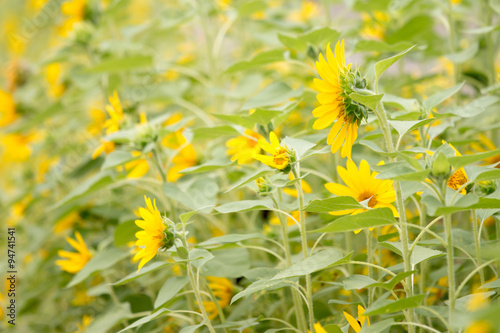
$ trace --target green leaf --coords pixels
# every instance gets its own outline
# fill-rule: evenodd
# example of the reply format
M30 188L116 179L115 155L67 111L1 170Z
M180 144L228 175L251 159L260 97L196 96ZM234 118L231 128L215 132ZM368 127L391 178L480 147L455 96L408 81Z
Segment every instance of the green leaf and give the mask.
M398 133L401 136L408 132L426 125L431 122L435 121L437 119L433 118L429 118L431 119L418 120L414 121L400 121L396 120L388 121L391 125Z
M86 70L87 73L121 73L132 70L140 69L144 69L153 66L153 60L151 56L131 56L129 57L104 60L104 61Z
M413 266L423 261L440 257L445 255L445 253L441 251L435 250L428 248L416 245L413 250L411 254L410 261ZM387 248L398 255L402 256L402 246L401 242L391 242L385 241L387 242L380 242L379 244Z
M500 199L492 198L478 197L475 203L468 205L464 205L458 200L454 206L442 206L437 208L434 215L443 215L450 214L462 211L477 209L496 209L500 207ZM471 197L470 193L467 197Z
M197 128L193 130L193 141L199 141L213 139L217 139L222 137L233 136L237 136L242 134L233 127L228 125L221 125L223 126L207 127Z
M500 154L500 149L492 151L490 151L476 154L470 155L459 156L451 157L448 159L452 166L456 169L458 169L465 166L476 162L481 161L487 158Z
M375 110L379 102L381 101L384 94L375 95L371 94L372 95L366 94L361 94L356 92L352 92L349 96L355 101L367 107L372 110Z
M286 286L291 286L292 283L280 280L276 280L270 281L267 279L263 279L249 285L246 289L240 292L233 296L231 300L231 304L232 304L241 298L263 290L274 290L282 288Z
M396 62L415 47L417 45L414 45L409 48L401 52L394 56L380 61L375 64L375 71L376 79L378 80L382 73L384 72Z
M383 165L374 166L373 169L380 173L375 177L378 179L388 179L402 181L424 181L427 177L431 170L425 170L417 171L405 162L396 162Z
M138 272L136 271L130 274L118 281L113 284L115 285L123 285L128 283L138 278L148 274L159 269L168 265L170 265L170 263L162 262L155 262L151 264L150 264L145 267L144 267Z
M163 285L159 291L156 299L154 304L154 308L156 309L165 305L169 301L176 296L178 292L184 288L189 281L189 278L184 276L175 276L177 277L172 277L167 280Z
M293 149L296 153L296 157L299 161L304 155L304 154L312 148L316 146L316 144L310 142L305 140L294 138L288 137L288 136L284 138L284 142L288 147Z
M196 325L192 325L184 327L183 327L179 333L194 333L198 330L197 329L205 325L206 318L202 322Z
M253 1L249 1L242 3L243 4L237 6L238 14L239 16L244 17L249 16L258 11L265 10L267 6L265 2L261 0L251 0Z
M131 313L129 304L127 303L123 304L123 303L118 306L113 306L107 311L103 314L94 319L90 325L84 330L87 332L104 333L108 332L117 324L124 319L131 317L132 313Z
M261 91L256 95L252 97L243 105L242 109L245 110L275 105L287 102L292 98L296 98L302 96L303 92L303 88L301 87L295 90L290 87L286 84L282 82L273 82L267 86Z
M374 306L370 307L365 311L364 315L370 316L398 312L406 309L413 308L417 307L421 305L426 295L417 295L410 297L404 298L396 301L392 301L388 304L380 306Z
M500 288L500 279L496 279L496 280L489 282L485 284L478 288L481 289L499 288Z
M214 257L214 258L205 264L203 270L203 274L206 276L211 276L231 278L238 278L242 276L242 273L250 269L250 258L248 250L245 248L228 248L224 249L210 250Z
M419 110L419 104L417 100L412 98L408 99L386 93L385 93L383 98L382 101L385 105L400 109L403 109L408 112L414 112Z
M353 290L362 289L377 283L377 281L367 276L363 275L354 274L349 276L343 280L344 289L347 290Z
M67 286L67 288L74 286L79 283L83 281L95 272L110 268L116 263L129 255L129 253L120 249L115 248L111 248L102 251L93 257L73 278Z
M407 41L401 41L393 44L389 44L383 41L371 40L361 40L356 43L354 50L355 53L360 52L399 52L411 47L412 43Z
M448 59L454 63L459 64L461 64L473 58L477 53L479 49L479 43L475 41L473 41L470 45L470 46L465 49L461 50L457 52L445 55Z
M252 210L270 210L274 209L274 205L271 199L267 199L265 200L248 200L236 201L223 204L214 209L220 213L230 213L247 211Z
M427 110L431 110L435 107L443 102L461 90L465 83L466 82L462 82L452 87L432 95L423 102L423 105Z
M252 58L251 60L238 62L230 66L225 72L228 73L232 73L243 70L247 70L257 68L262 66L268 64L285 60L284 55L284 50L271 50L267 51L261 52Z
M207 246L218 245L238 243L239 242L250 239L265 239L265 236L259 233L254 233L250 234L230 234L212 238L198 244L196 245L202 247Z
M262 177L271 172L273 172L273 170L269 168L265 168L257 171L243 178L235 184L230 188L223 193L225 193L229 192L233 190L241 187L261 177Z
M129 242L136 240L135 233L141 230L136 224L134 220L130 220L122 223L118 225L115 229L114 236L114 243L117 247L125 245Z
M102 166L101 165L101 170L105 170L119 166L138 158L139 157L134 157L129 151L125 151L115 150L106 156L105 160Z
M471 177L470 181L477 181L475 182L484 181L498 179L500 178L500 170L498 169L492 169L494 170L489 170L482 172L479 174L473 179Z
M370 140L360 140L359 143L364 146L379 154L386 156L392 157L396 156L396 153L388 153L374 142Z
M375 323L370 326L365 326L361 329L360 333L377 333L384 332L387 328L392 326L394 323L394 318L392 318L381 321Z
M135 328L147 323L167 313L171 312L170 310L166 309L160 309L160 310L142 318L136 321L130 325L119 331L118 333L124 332L133 328Z
M500 101L500 97L496 96L486 95L487 96L482 96L472 101L466 105L461 107L455 107L448 110L451 113L457 116L465 118L469 118L474 117L480 114L485 111L491 106L499 102Z
M303 210L310 212L324 213L334 211L338 211L352 209L359 209L364 208L355 198L348 196L339 196L341 197L336 197L325 199L319 200L317 199L310 202Z
M181 246L176 246L176 251L178 256L182 259L188 259L189 257L189 252L185 247Z
M180 171L181 173L186 174L194 174L208 172L228 167L234 164L231 162L225 159L216 159L218 160L214 160L208 161L200 165L195 166L184 169Z
M342 333L342 331L339 327L339 326L331 324L332 325L328 325L324 326L325 331L328 333Z
M359 214L353 215L349 215L339 218L333 222L322 228L310 232L341 232L352 231L365 228L369 228L393 224L395 222L393 214L390 208L384 208L371 209Z
M50 208L54 208L62 206L66 204L71 201L81 198L89 194L104 188L113 183L113 180L109 171L101 171L101 172L90 178L84 181L76 187L68 194L55 205Z
M328 41L333 41L338 39L340 35L339 32L328 27L316 29L297 36L293 36L278 34L278 38L282 44L291 49L296 50L300 52L306 52L308 45L312 45L314 47L320 46L324 43Z

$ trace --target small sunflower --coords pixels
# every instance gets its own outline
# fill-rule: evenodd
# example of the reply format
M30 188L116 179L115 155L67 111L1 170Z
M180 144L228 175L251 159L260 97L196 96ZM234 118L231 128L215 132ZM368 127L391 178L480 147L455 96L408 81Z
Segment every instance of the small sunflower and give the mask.
M143 220L136 220L135 222L137 226L143 229L135 234L137 238L135 244L139 250L132 259L133 263L140 259L141 259L138 266L138 271L157 254L158 250L168 246L170 242L169 242L165 231L166 227L161 216L154 200L152 205L151 199L145 196L145 201L148 209L140 207L139 212Z
M259 154L254 154L253 158L267 165L279 170L283 170L289 166L290 160L290 152L286 146L282 146L279 141L275 133L271 132L269 136L270 140L269 144L264 138L258 139L258 145L265 151L271 155L271 156Z
M454 190L458 190L459 189L465 184L469 181L468 177L464 168L463 167L453 172L453 173L448 180L447 185L450 188ZM455 152L457 157L458 156L462 156L458 150L452 145L449 143L448 144ZM464 195L467 194L467 190L465 187L459 192ZM430 156L434 156L434 152L430 151L426 151ZM444 144L446 143L443 139L442 143Z
M352 69L352 64L346 65L344 47L344 40L337 42L334 56L329 43L326 50L327 61L321 53L319 59L316 63L317 70L322 80L315 78L314 83L315 87L319 92L317 99L321 105L312 111L312 115L317 118L312 127L317 130L321 130L329 126L334 123L327 137L327 144L332 146L330 147L333 154L341 148L341 156L351 158L352 146L357 137L357 131L363 119L367 117L367 109L362 105L352 100L349 96L356 89L362 89L366 88L366 80L360 76L359 72Z
M212 290L214 295L218 300L218 304L221 309L223 309L230 304L231 298L233 294L233 286L230 280L226 278L222 277L215 277L209 276L205 278L209 281L208 287ZM209 315L209 319L212 320L217 317L219 312L216 304L212 301L203 301L203 305Z
M110 134L119 131L120 125L124 118L123 109L117 93L118 92L114 91L113 95L109 97L109 103L111 104L106 106L106 110L108 113L110 118L104 122L104 128L106 128L106 134ZM109 142L101 139L101 145L97 147L94 151L92 155L92 159L95 159L104 152L107 154L115 150L115 146L114 142Z
M237 161L239 165L251 163L253 160L253 155L261 153L261 149L257 141L263 137L259 134L249 129L246 129L243 135L231 139L226 142L227 152L228 155L231 155L231 161Z
M335 183L330 183L324 184L328 191L338 196L350 196L361 202L368 200L367 207L374 208L387 207L391 209L394 215L398 218L398 212L392 203L396 200L396 195L393 186L393 181L389 180L376 179L377 172L371 172L368 162L364 160L361 161L359 171L352 159L347 161L347 169L338 166L337 171L343 181L347 186ZM350 209L341 211L329 212L333 215L342 215L349 214L354 215L366 211L366 209ZM354 232L359 233L360 229Z
M358 319L356 319L345 311L343 313L350 326L353 328L356 333L358 333L361 331L362 327L369 326L370 326L370 321L368 317L363 315L365 311L365 309L360 305L358 305ZM365 324L366 321L366 326Z
M92 257L92 255L86 245L80 233L75 231L76 241L68 237L67 236L66 240L77 252L77 253L60 250L58 251L58 255L66 259L57 260L56 263L63 270L67 272L75 274L81 270L87 263Z

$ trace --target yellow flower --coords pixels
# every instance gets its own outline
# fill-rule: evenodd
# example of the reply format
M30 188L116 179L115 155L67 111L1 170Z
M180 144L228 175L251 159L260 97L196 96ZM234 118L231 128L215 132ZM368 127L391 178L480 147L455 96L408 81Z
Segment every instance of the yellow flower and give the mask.
M56 264L63 270L73 274L79 272L87 263L92 257L92 255L86 245L80 233L75 231L76 241L66 236L66 240L78 253L73 252L69 252L64 250L59 250L57 255L67 259L61 259L56 261Z
M125 169L127 172L127 178L131 179L140 178L144 176L149 170L149 165L147 160L145 159L140 158L129 162L125 164ZM140 156L142 152L138 151L133 151L132 154L135 157Z
M60 63L52 63L47 66L45 70L46 72L46 80L49 85L49 92L51 96L56 97L60 97L64 93L65 89L65 85L61 82L61 78L62 67Z
M465 333L493 333L493 329L491 325L488 321L480 320L482 321L476 321L465 330Z
M366 322L366 326L370 326L370 322L368 316L364 316L365 309L360 305L358 305L358 318L357 320L349 314L344 311L343 313L350 326L354 329L356 333L358 333L362 330L360 329L365 326L365 320Z
M74 211L66 215L58 221L54 227L54 232L56 233L60 233L73 227L73 225L79 221L80 221L80 216L78 212Z
M0 89L0 127L6 126L10 124L16 120L18 116L17 117L16 110L14 100L11 94Z
M275 133L271 132L269 137L271 142L269 144L264 138L258 139L258 145L265 151L272 155L270 156L258 154L254 154L254 159L274 168L281 170L285 169L289 165L290 159L290 152L286 146L281 146L279 141Z
M0 150L2 150L3 155L0 155L2 162L12 162L16 163L23 162L28 160L31 154L32 150L30 146L33 136L31 135L26 135L18 133L13 133L0 137Z
M66 2L62 5L61 10L63 14L67 16L67 17L63 24L59 29L59 34L64 37L67 37L72 30L75 24L83 21L85 13L86 4L86 0L73 0Z
M113 95L109 97L109 103L111 104L106 106L106 110L110 118L104 122L104 127L106 130L106 134L110 134L119 130L119 127L124 117L123 113L123 109L116 91L114 91ZM115 144L112 142L105 141L101 139L101 145L97 147L94 151L92 155L92 159L96 158L104 152L107 154L115 150Z
M497 148L493 142L483 134L480 134L479 144L478 142L471 143L471 147L474 151L479 152L484 152L497 150ZM498 154L487 158L483 160L483 165L489 165L496 164L494 168L500 168L500 154Z
M222 277L217 277L207 276L206 278L209 282L208 286L212 290L214 295L218 300L218 304L221 309L223 309L230 304L231 299L233 292L233 286L230 280L226 278ZM203 301L203 305L205 309L209 315L209 319L212 320L217 317L219 312L216 304L212 301Z
M86 290L82 289L83 290L76 290L75 292L75 296L71 301L71 305L76 306L83 306L88 305L92 303L94 299L94 297L88 296Z
M198 162L196 152L192 144L188 143L187 140L181 131L178 131L174 133L175 135L175 143L168 146L169 148L177 150L176 151L175 155L172 159L172 166L168 169L167 176L167 182L174 182L180 178L184 175L180 171L189 167L196 165Z
M314 329L316 333L327 333L327 331L322 327L320 323L315 323L314 325ZM307 331L310 333L312 333L309 330Z
M301 3L301 7L299 10L293 11L290 15L290 20L298 22L305 22L315 17L319 14L319 10L318 5L316 2L307 0L303 0Z
M321 130L329 126L334 123L327 137L327 144L332 146L330 147L333 154L341 148L341 156L351 158L352 146L357 137L357 131L362 119L366 116L366 108L350 99L349 93L353 91L352 88L365 88L366 84L366 80L362 79L357 71L355 72L351 70L352 64L345 65L344 39L336 44L335 49L335 57L328 43L326 51L327 62L321 53L319 59L316 63L316 68L322 80L315 78L314 83L315 87L319 92L317 99L321 105L313 110L312 115L317 118L312 127L317 130Z
M393 182L389 180L376 179L377 172L371 173L368 161L362 160L358 169L353 161L349 159L347 162L347 171L345 168L338 166L337 171L343 181L347 186L342 185L335 183L330 183L324 184L328 191L338 196L350 196L361 202L368 200L367 207L374 208L387 207L391 209L394 215L398 218L398 213L396 209L392 204L396 199L396 195L393 186ZM349 214L354 215L365 211L368 209L350 209L341 211L329 212L333 215L342 215ZM354 232L359 233L360 229Z
M151 204L151 199L145 196L145 200L147 207L147 209L140 207L139 210L142 220L136 220L135 222L138 227L144 230L136 232L137 241L135 243L138 248L142 249L136 253L132 260L135 261L141 258L141 260L138 266L138 271L157 254L158 250L164 246L166 238L164 232L165 226L156 205L155 199Z
M73 332L76 333L81 333L85 332L88 326L92 323L93 319L92 317L88 315L84 315L82 318L82 322L77 324L77 330Z
M294 188L283 188L283 192L295 198L297 198L298 197L297 190ZM304 193L312 193L312 189L310 185L304 180L302 178L301 183L302 189ZM289 175L289 179L292 180L296 179L295 178L292 172Z
M231 139L226 142L227 152L228 155L232 155L231 157L231 161L237 160L239 165L247 164L253 162L253 155L261 153L261 149L257 141L263 137L259 134L249 129L245 129L244 135Z

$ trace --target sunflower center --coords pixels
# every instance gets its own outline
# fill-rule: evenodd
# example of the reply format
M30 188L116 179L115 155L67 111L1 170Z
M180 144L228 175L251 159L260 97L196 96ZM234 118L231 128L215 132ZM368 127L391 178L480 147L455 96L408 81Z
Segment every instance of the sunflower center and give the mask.
M460 169L454 173L449 179L448 184L449 187L455 190L457 190L464 184L468 181L468 179L466 175L462 169Z
M358 202L362 202L368 199L370 199L368 202L368 207L373 208L378 203L376 199L376 195L368 191L364 191L366 192L362 192L358 197Z

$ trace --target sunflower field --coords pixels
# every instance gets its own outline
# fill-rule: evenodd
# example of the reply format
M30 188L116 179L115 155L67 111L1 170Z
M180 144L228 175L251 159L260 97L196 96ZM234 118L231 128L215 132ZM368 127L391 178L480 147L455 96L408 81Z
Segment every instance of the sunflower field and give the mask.
M0 200L1 236L0 331L27 333L117 332L156 333L352 333L399 332L500 333L500 0L3 0L0 13Z

